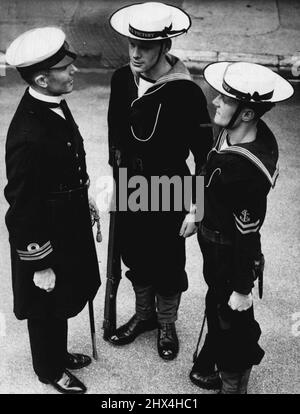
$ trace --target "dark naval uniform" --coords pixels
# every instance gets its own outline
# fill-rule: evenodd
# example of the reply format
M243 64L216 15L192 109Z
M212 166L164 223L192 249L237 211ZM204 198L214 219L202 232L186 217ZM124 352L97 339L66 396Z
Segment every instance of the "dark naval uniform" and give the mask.
M207 127L210 122L205 98L201 90L192 80L185 66L175 57L168 55L173 68L153 84L142 96L138 97L138 78L133 73L128 65L117 70L113 75L111 83L111 93L108 117L110 157L111 166L116 149L120 155L119 167L127 169L128 179L136 175L144 177L147 181L149 190L148 197L148 211L131 211L120 213L121 217L120 231L122 260L129 269L127 275L132 282L140 286L153 286L160 295L170 296L186 290L188 286L187 276L185 270L185 239L178 235L186 213L184 208L180 211L175 211L171 195L170 212L162 211L161 202L157 211L151 211L151 176L165 176L169 178L176 176L182 177L191 175L186 160L191 150L198 170L202 165L212 144L211 128Z
M61 335L65 337L63 346L66 347L66 319L78 314L84 307L89 299L93 299L100 284L98 264L91 225L87 191L88 182L83 141L66 103L63 108L65 119L51 110L46 103L31 96L27 89L20 103L9 128L6 146L6 160L8 184L5 189L5 196L10 206L6 218L11 248L12 276L14 299L14 311L18 319L28 319L34 366L37 374L46 378L55 377L55 357L50 357L57 352L51 336ZM35 286L33 282L34 271L52 268L56 276L55 290L49 293ZM38 352L44 339L44 346L49 348L49 362L44 361ZM47 337L50 342L47 346ZM54 368L50 370L53 362Z
M254 286L254 261L259 262L261 255L260 230L265 218L268 191L275 183L277 176L278 147L274 136L264 122L260 120L257 126L257 135L255 141L249 143L234 145L224 143L227 138L226 130L222 130L213 148L209 154L205 174L205 214L198 234L198 238L204 260L203 271L208 288L206 299L206 308L208 323L207 347L211 350L213 355L205 361L201 361L202 367L206 366L208 373L213 372L215 361L220 371L238 372L249 368L255 364L259 364L264 354L258 343L261 332L259 325L254 318L253 308L240 312L231 310L227 304L230 296L233 291L243 294L249 294Z

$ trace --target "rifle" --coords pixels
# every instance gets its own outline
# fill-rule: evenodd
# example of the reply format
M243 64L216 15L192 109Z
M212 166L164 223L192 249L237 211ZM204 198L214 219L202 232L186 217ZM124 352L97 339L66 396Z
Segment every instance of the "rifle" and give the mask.
M195 353L194 351L193 358L193 363L195 363L197 359L198 355L198 351L200 343L202 337L205 324L206 320L207 320L207 316L206 309L205 309L203 318L201 327L200 332L197 343Z
M96 337L95 324L94 315L93 300L89 300L88 303L89 312L90 326L92 345L93 356L95 360L98 360L98 356L96 344ZM100 221L100 217L97 209L89 200L89 205L91 220L92 228L96 222L97 224L97 228L96 241L100 243L102 240L101 228Z
M259 294L259 298L262 299L263 293L263 275L265 264L264 254L263 256L262 252L259 257L255 260L253 266L253 270L254 280L258 279L258 286Z
M88 304L89 308L90 326L91 334L92 346L93 356L95 360L98 360L98 356L96 344L96 340L95 325L94 316L93 301L91 300L89 300Z
M108 340L111 335L116 331L116 303L118 287L121 279L121 261L120 248L117 235L119 218L117 211L110 211L109 237L108 244L107 269L107 276L105 298L104 315L103 328L104 332L103 336L104 340ZM114 200L118 201L118 186L117 173L118 169L115 160L113 167L113 176L115 185L114 188ZM115 202L116 210L118 209L118 202Z

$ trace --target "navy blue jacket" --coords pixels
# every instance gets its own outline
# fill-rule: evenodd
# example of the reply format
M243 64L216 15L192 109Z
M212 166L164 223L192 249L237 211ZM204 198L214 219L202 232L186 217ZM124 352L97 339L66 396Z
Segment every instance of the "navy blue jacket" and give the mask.
M64 318L73 316L82 310L88 299L94 296L100 284L98 264L91 226L87 194L87 190L77 199L57 198L52 193L83 187L88 178L83 140L76 124L65 120L40 101L34 98L26 91L10 124L6 144L6 167L8 183L5 188L5 196L9 204L6 220L11 248L13 289L14 295L14 309L16 316L20 319L32 317L45 317L48 313ZM33 282L34 271L52 268L56 275L56 285L54 291L49 294L36 287Z
M264 122L260 120L257 126L257 135L255 141L243 144L233 145L221 150L222 144L226 138L226 130L221 131L212 150L210 151L205 169L205 210L203 224L209 229L218 231L232 242L234 253L234 268L232 274L233 290L242 293L248 294L253 286L253 261L258 258L261 252L260 233L266 214L267 198L270 188L274 186L278 175L278 146L273 134Z

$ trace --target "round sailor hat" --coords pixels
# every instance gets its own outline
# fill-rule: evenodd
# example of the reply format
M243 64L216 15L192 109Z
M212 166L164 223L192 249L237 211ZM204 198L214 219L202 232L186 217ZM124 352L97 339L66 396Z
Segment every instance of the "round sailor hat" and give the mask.
M191 20L188 14L181 9L173 6L157 2L145 2L126 6L116 11L110 18L110 24L112 28L120 34L130 38L141 40L162 40L178 36L187 32L191 25Z
M65 39L66 37L64 32L59 27L45 27L41 28L36 28L25 32L15 39L8 47L6 53L6 62L10 65L15 67L21 71L31 70L30 71L62 67L67 66L75 60L76 55L70 48Z
M273 71L261 65L247 62L216 62L208 65L204 71L204 78L215 90L225 95L241 101L256 103L277 102L283 101L293 96L294 90L290 83Z

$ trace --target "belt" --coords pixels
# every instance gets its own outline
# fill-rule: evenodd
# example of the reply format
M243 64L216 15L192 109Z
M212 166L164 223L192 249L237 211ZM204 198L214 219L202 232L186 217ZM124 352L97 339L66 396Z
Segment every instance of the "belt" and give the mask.
M158 163L156 159L154 163L150 163L150 161L137 157L132 157L128 163L128 167L136 174L155 175L163 176L161 175L177 175L188 174L187 166L186 163L181 161L172 165L165 166L167 165L160 163Z
M58 199L67 200L73 200L82 198L87 195L88 186L87 184L83 186L73 189L71 189L63 191L53 192L49 193L48 198L50 200L60 200Z
M200 225L200 229L199 230L202 237L207 240L214 243L224 245L232 245L232 241L227 237L223 235L218 231L209 229L206 227L201 223Z
M132 159L132 168L134 172L138 173L142 173L144 170L144 164L142 159L140 158L136 158Z

